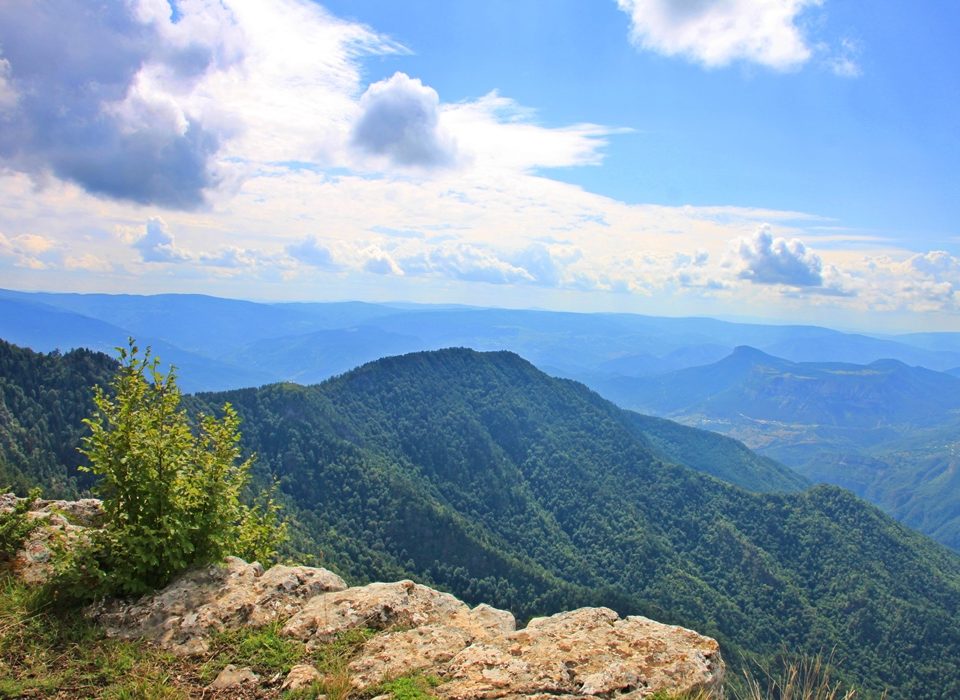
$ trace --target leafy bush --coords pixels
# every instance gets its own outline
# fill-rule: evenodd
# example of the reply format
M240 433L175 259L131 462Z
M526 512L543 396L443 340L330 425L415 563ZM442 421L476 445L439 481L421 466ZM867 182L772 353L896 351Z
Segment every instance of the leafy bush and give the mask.
M149 350L141 357L132 339L128 349L119 349L120 366L109 392L96 386L94 415L84 421L90 430L80 451L90 460L88 470L100 478L95 488L103 499L106 527L95 533L88 544L72 553L53 585L63 598L86 592L88 598L103 594L138 595L166 584L174 575L193 566L214 562L229 554L265 561L273 557L286 528L278 523L278 508L269 496L263 496L254 508L241 503L241 494L247 485L252 459L240 461L239 419L229 403L223 406L221 419L201 414L194 430L180 405L182 396L172 370L163 376Z
M11 558L22 545L33 530L39 525L38 521L30 519L27 514L35 500L39 497L39 489L30 490L28 497L17 502L11 511L0 513L0 561Z

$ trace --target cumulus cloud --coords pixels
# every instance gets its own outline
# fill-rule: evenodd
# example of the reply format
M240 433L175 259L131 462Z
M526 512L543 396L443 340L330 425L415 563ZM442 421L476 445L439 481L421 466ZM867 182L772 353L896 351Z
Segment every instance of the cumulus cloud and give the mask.
M410 274L432 274L459 280L497 284L504 284L522 282L530 282L534 279L528 271L506 260L495 251L487 247L464 243L456 243L438 246L417 255L402 259L403 266Z
M63 259L63 252L58 244L47 237L35 234L21 234L9 238L0 232L0 257L12 259L14 264L18 267L39 270L59 266Z
M256 251L234 247L225 247L213 253L205 253L200 255L198 259L200 263L209 266L230 269L237 269L250 268L256 266L259 260L260 256Z
M307 0L216 1L108 0L101 2L6 0L0 5L0 163L42 181L50 174L102 197L175 209L194 209L206 203L217 186L242 176L244 163L288 160L329 161L341 158L357 106L360 56L401 52L404 48L359 24L336 19L315 3Z
M787 239L772 236L768 227L764 226L757 231L752 238L739 238L734 243L734 254L738 268L738 277L759 284L778 284L799 287L817 287L823 284L822 269L823 265L820 257L811 251L798 239Z
M307 265L323 269L335 269L339 267L335 261L329 248L317 242L316 238L312 236L308 236L300 241L286 246L285 251L291 257Z
M190 259L189 255L177 247L173 236L169 231L165 222L160 217L154 217L149 219L146 225L144 234L133 243L133 247L139 251L143 262L156 262L160 263L183 262Z
M399 264L394 260L390 254L382 250L376 246L370 246L360 252L364 260L362 269L367 272L383 275L390 275L403 276L405 273Z
M204 190L216 181L207 161L218 148L219 137L174 104L159 100L137 81L143 67L162 61L171 80L188 79L190 71L204 71L211 57L189 45L178 52L162 41L153 25L143 23L125 2L89 4L62 0L41 3L13 0L0 4L0 42L5 60L2 94L16 90L16 110L9 110L0 138L0 161L17 169L39 175L49 171L96 194L141 203L154 203L176 208L192 208L202 203Z
M441 129L439 121L439 96L435 90L401 72L397 72L391 78L371 84L359 101L361 113L353 129L352 142L359 150L369 154L386 157L395 165L427 168L446 167L455 163L457 156L456 146L451 137Z
M618 7L631 17L631 39L638 46L670 56L682 55L708 67L724 66L736 60L753 62L778 70L786 70L797 67L809 59L812 51L796 22L804 9L821 4L821 0L635 0L618 0Z

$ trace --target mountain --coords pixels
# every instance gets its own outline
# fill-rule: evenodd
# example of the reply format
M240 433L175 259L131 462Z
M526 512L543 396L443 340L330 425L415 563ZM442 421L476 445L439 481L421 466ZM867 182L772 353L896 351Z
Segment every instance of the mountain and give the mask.
M470 602L488 601L525 617L583 605L603 605L695 628L720 639L726 658L833 650L847 678L874 691L889 687L893 698L943 697L960 694L960 670L950 660L960 656L960 558L836 487L819 486L800 493L756 493L674 462L690 454L714 452L719 461L734 464L742 457L723 456L733 442L704 433L643 419L604 400L576 382L551 378L514 354L453 349L377 360L314 387L285 384L190 397L191 408L210 411L229 400L241 414L245 450L257 452L258 480L278 480L299 551L322 552L324 563L359 581L410 577L451 591Z
M835 649L850 676L872 687L894 686L894 697L933 697L943 689L960 690L958 670L941 660L960 654L960 559L839 489L822 486L799 494L756 494L662 459L634 417L573 382L549 378L513 354L449 350L379 360L316 387L282 385L197 397L208 409L228 399L244 417L244 439L296 508L297 518L316 535L329 563L359 579L411 574L475 601L487 599L526 615L594 601L692 626L719 637L733 658L744 649L770 655L784 648L809 651Z
M77 450L84 428L81 421L94 409L91 388L94 384L107 385L116 368L116 362L105 354L79 348L64 354L41 354L0 341L0 490L14 488L22 493L35 484L43 484L47 493L55 497L74 495L79 488L90 485L90 481L74 468L83 462Z
M798 424L811 424L862 429L881 429L887 426L925 427L941 423L954 412L960 412L960 378L891 360L880 360L867 364L792 362L742 345L724 359L709 365L684 369L650 378L635 378L610 383L604 390L624 405L662 415L704 415L713 420L762 420Z
M288 380L315 382L383 355L458 346L515 352L553 374L583 381L591 385L623 377L643 377L717 361L742 344L794 361L843 361L864 364L886 358L941 371L960 366L960 346L943 334L876 338L812 326L780 326L729 322L706 318L667 318L629 314L556 312L392 303L333 302L329 303L261 303L188 294L147 296L91 294L28 293L0 289L0 299L13 309L0 317L0 336L36 349L87 347L106 350L123 344L131 335L180 368L183 385L193 390L217 390ZM50 321L34 321L29 334L12 319L30 319L30 312L41 304ZM50 311L69 312L56 318L49 317Z
M883 507L890 514L960 552L960 479L956 476L960 460L960 445L955 437L960 426L960 378L887 359L860 366L840 363L794 363L748 347L741 347L719 362L648 378L625 378L594 383L595 388L619 404L727 434L794 468L811 480L839 485Z
M39 351L64 350L75 348L87 348L112 354L117 347L125 346L129 338L137 335L130 329L38 301L33 298L24 299L0 297L0 336L10 342ZM162 359L165 367L176 366L183 388L190 391L202 389L212 390L263 384L278 379L274 374L254 368L247 368L189 351L151 335L139 335L143 347L151 347L155 355ZM156 330L159 326L153 321L150 325Z

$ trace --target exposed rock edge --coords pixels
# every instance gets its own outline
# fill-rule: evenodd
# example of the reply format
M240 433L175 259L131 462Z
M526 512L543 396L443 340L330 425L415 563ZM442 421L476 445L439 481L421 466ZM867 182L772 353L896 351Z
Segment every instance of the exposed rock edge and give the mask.
M440 679L433 692L444 699L461 700L530 697L567 697L642 698L658 693L719 692L724 670L717 641L696 632L637 616L622 617L608 608L584 608L532 620L520 631L511 613L482 604L472 608L453 596L410 581L348 587L338 575L322 568L277 565L268 569L230 556L223 563L188 571L163 589L136 601L109 600L87 610L110 636L150 641L183 656L205 653L212 633L246 625L258 627L277 622L283 624L281 634L304 641L310 647L328 642L347 630L361 627L380 630L349 664L350 681L357 690L373 687L387 680L417 671ZM32 558L56 534L40 530L82 529L87 523L67 523L52 516L44 501L45 512L32 516L46 521L26 542ZM12 507L12 498L0 496L0 509ZM58 502L53 511L71 512L71 506ZM83 513L97 511L88 499L84 504ZM32 582L40 575L38 568L29 570ZM20 552L11 561L24 563Z

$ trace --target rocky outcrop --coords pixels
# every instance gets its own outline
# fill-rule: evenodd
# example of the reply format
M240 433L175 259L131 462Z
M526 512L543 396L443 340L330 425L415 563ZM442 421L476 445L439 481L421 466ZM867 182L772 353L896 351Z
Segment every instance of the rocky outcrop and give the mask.
M248 625L259 628L279 619L286 619L301 609L307 601L324 592L342 590L347 587L340 577L322 568L275 566L266 571L257 563L249 564L235 557L228 557L223 564L210 566L188 572L154 595L146 596L135 602L109 601L91 608L90 615L104 627L108 635L125 638L141 638L155 642L179 654L196 654L208 650L207 640L212 632Z
M718 689L724 667L716 641L692 631L636 616L622 618L607 608L585 608L534 620L518 631L512 614L483 604L472 608L453 596L407 580L347 588L339 578L324 569L278 566L265 570L232 557L224 564L188 573L163 590L134 603L113 602L92 612L110 634L130 638L145 638L183 655L206 651L208 635L215 630L247 624L257 626L286 619L280 634L304 641L309 648L325 644L350 629L365 628L381 631L367 642L347 667L351 683L357 691L372 688L392 679L417 672L440 679L433 693L451 700L489 699L525 696L613 697L642 698L660 691L681 692ZM300 676L316 678L307 668L298 669Z
M278 565L266 570L258 564L228 557L224 563L187 572L165 588L137 601L108 601L91 607L88 612L113 637L148 640L183 656L206 653L212 633L246 625L258 627L282 621L281 634L315 648L332 641L348 630L360 628L378 630L349 662L347 671L354 690L367 692L392 679L418 672L438 679L432 693L449 700L488 700L524 697L555 698L644 698L661 691L676 693L719 690L724 668L717 641L684 628L666 625L636 615L623 618L607 608L585 608L532 620L518 631L513 614L484 605L471 607L453 596L407 580L347 588L342 579L326 569ZM33 553L17 552L14 562L37 558L36 552L60 533L74 538L98 522L100 510L97 501L41 502L31 517L45 520L26 543ZM243 687L245 695L256 695L259 679L250 669L229 667L209 686L212 691ZM282 686L288 690L303 688L324 677L308 664L291 670ZM42 567L20 566L17 573L40 576ZM0 507L11 508L14 502L0 498Z
M83 537L85 532L100 525L103 517L102 503L96 499L85 499L73 501L37 499L26 516L30 519L39 522L39 526L32 531L19 551L7 554L10 558L6 563L21 579L31 584L41 584L52 574L54 552L58 543L66 547L72 541ZM11 512L21 499L10 493L0 495L0 512Z
M724 670L716 641L683 628L664 625L642 617L620 618L614 611L604 608L585 608L548 617L534 619L521 631L476 627L468 615L444 619L412 629L392 632L372 638L349 667L355 688L362 689L409 671L420 671L443 680L434 690L439 696L453 700L550 695L641 698L663 689L675 693L718 688Z

